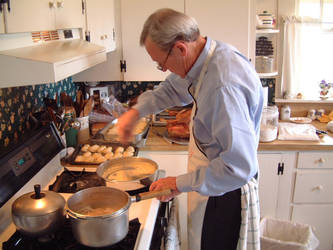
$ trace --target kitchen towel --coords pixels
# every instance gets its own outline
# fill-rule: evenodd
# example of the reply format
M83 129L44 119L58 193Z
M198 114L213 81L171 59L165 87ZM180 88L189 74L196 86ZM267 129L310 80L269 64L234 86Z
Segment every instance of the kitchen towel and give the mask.
M260 250L260 212L258 190L258 183L256 179L252 178L248 183L241 187L241 219L240 234L237 246L237 250Z
M166 232L165 246L165 250L180 250L180 237L179 232L180 234L179 215L179 202L177 197L175 197L172 202L171 204L170 211L170 215Z
M316 133L316 129L313 125L309 124L297 124L285 122L281 122L280 124L279 122L278 136L278 140L300 140L315 141L319 141L319 137Z

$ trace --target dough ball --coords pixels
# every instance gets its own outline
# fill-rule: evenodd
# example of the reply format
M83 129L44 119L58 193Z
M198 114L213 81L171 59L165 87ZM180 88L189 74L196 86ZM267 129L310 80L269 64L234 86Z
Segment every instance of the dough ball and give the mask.
M86 152L82 155L85 157L89 157L93 154L92 153L88 151L89 152Z
M121 147L118 147L115 151L115 153L123 153L124 152L124 148L120 146Z
M123 157L123 154L119 152L117 153L115 153L113 158L119 158Z
M81 151L86 152L89 150L90 145L88 144L86 144L82 146Z
M97 144L94 145L89 147L89 151L92 152L97 152L98 148L99 150L99 145L95 145Z
M97 157L99 158L94 159L94 162L99 163L101 163L107 160L104 156L100 155L102 156Z
M101 145L98 149L97 151L98 153L102 153L103 151L106 147L105 145Z
M100 153L94 153L93 155L92 153L92 158L95 160L103 155Z
M92 156L87 156L89 157L84 157L83 163L84 162L90 163L94 162L94 160Z
M130 157L134 155L134 153L132 152L125 151L123 154L124 157Z
M109 152L104 155L104 156L106 159L111 160L112 159L114 155L113 152Z
M79 155L75 158L75 162L84 162L85 160L84 156L80 155Z
M110 146L108 147L106 147L103 151L102 153L104 154L108 154L108 153L112 152L112 147Z
M128 146L125 151L127 152L131 152L134 153L135 151L134 147L132 146Z

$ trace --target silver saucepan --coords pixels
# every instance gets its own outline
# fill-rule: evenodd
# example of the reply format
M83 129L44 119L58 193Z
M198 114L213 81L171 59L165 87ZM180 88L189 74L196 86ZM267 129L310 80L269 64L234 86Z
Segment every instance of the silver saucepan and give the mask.
M40 185L34 185L35 192L26 193L15 200L12 206L12 216L13 222L16 226L19 231L28 236L37 237L49 234L54 232L61 227L65 219L65 209L64 209L66 202L64 198L59 194L55 192L51 191L41 191Z
M129 208L132 202L135 202L160 196L171 194L171 190L154 191L142 193L135 196L130 196L125 192L115 188L101 186L84 189L72 195L67 202L68 209L67 213L70 218L73 234L77 241L86 246L91 247L103 247L112 245L122 240L128 234L128 224Z

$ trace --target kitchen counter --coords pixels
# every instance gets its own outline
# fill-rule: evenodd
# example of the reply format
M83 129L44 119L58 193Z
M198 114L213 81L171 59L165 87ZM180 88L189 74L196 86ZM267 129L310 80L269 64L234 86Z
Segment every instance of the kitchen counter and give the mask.
M328 150L333 150L333 133L328 132L328 135L324 135L318 142L312 141L286 141L276 140L272 142L264 143L260 143L259 146L258 151L305 151ZM164 127L157 127L153 126L150 130L144 147L140 148L140 151L187 151L187 146L169 143L160 135L167 129ZM315 121L311 124L314 125L317 129L326 131L326 123L322 123Z

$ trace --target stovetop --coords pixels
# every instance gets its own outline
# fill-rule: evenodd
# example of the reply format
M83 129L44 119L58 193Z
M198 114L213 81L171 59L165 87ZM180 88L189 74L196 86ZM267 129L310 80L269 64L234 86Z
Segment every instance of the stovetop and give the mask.
M129 250L134 249L135 244L136 240L141 224L137 218L135 218L129 222L129 231L126 237L121 241L113 245L108 247L98 248L93 248L87 247L78 243L75 239L72 232L71 227L70 221L71 220L67 219L63 227L55 233L47 237L39 238L33 238L22 235L18 230L11 236L9 240L3 243L3 250L9 250L13 249L18 250L77 250L89 250L93 249L104 250Z

